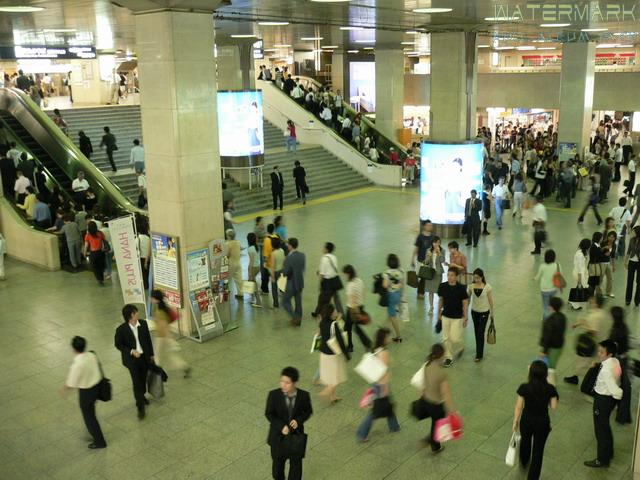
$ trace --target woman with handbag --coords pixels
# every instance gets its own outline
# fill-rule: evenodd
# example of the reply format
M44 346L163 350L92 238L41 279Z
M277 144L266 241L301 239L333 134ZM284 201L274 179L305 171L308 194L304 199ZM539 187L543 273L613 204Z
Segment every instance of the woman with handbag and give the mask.
M253 283L253 289L251 307L262 308L261 294L258 290L257 276L260 272L261 255L259 250L255 233L251 232L247 234L248 254L249 258L248 267L248 281Z
M427 252L423 266L420 267L419 274L423 273L422 279L424 279L425 291L428 292L429 304L429 314L432 314L434 310L434 294L437 293L439 285L442 283L442 277L444 270L443 264L445 261L445 255L441 245L441 240L439 236L434 236L432 242L431 248Z
M520 450L520 462L523 469L529 467L527 480L536 480L540 478L545 444L551 429L548 408L556 409L559 401L559 396L555 387L547 382L548 368L542 360L536 360L530 365L528 382L521 384L517 391L517 397L512 428L513 433L520 430L521 437Z
M320 278L320 292L318 297L317 304L312 316L315 317L319 314L323 306L330 304L332 300L338 312L342 314L343 310L340 298L338 292L344 287L340 279L338 267L338 260L334 253L335 249L335 245L330 242L326 242L323 247L323 252L317 272L317 274Z
M396 254L389 254L387 258L387 265L388 269L382 274L382 286L385 290L386 302L386 306L389 320L393 327L396 336L392 340L398 343L402 342L402 338L400 334L400 329L398 319L399 309L402 298L404 287L404 273L400 268L400 262Z
M388 368L387 371L373 386L375 397L370 411L359 426L356 435L358 441L363 443L368 441L368 435L374 420L378 418L387 418L388 427L391 432L396 432L400 430L400 426L393 410L393 405L390 400L390 373ZM379 328L376 333L376 338L374 348L374 353L383 363L389 367L391 362L390 354L386 348L390 342L390 331L386 328Z
M320 381L325 387L319 394L327 397L332 405L342 400L336 394L337 385L346 382L347 376L346 361L350 359L350 356L344 341L342 329L339 325L337 312L333 305L329 304L323 306L320 313L321 317L319 324L319 328L321 337L319 366L320 376Z
M346 305L347 309L345 317L345 330L348 335L348 343L347 347L350 354L353 350L352 333L354 328L363 345L368 352L371 348L371 341L367 335L361 327L361 325L367 325L370 321L370 317L364 310L364 297L365 291L363 279L358 278L355 270L352 265L347 265L343 267L342 271L347 277L346 293L347 301Z
M601 244L603 237L602 232L593 232L591 246L589 252L588 275L589 273L588 283L590 294L591 296L595 293L600 293L600 287L603 274L603 265L606 261L602 249Z
M483 358L485 338L485 331L489 317L494 323L494 314L495 312L491 285L487 283L482 269L476 268L473 273L474 282L468 286L468 294L470 299L471 315L474 326L476 345L476 352L475 363L480 362Z
M556 256L555 251L551 249L546 249L544 257L544 262L540 265L537 273L534 279L539 281L542 301L543 313L543 320L550 314L549 303L550 299L557 295L557 288L553 281L557 273L562 274L561 266L556 261Z
M164 295L160 290L154 289L151 293L151 302L153 306L153 318L155 322L154 337L155 351L154 362L165 370L182 370L185 379L189 377L191 373L191 368L178 352L179 346L173 336L170 329L170 324L179 318L176 311L170 308L166 303Z
M570 293L569 302L573 310L579 310L583 307L580 304L585 302L588 297L588 290L587 292L589 274L588 271L588 257L591 245L591 240L584 238L579 243L578 249L574 255L573 264L573 276L576 283L576 289ZM573 301L570 295L578 295ZM583 301L583 296L587 297Z

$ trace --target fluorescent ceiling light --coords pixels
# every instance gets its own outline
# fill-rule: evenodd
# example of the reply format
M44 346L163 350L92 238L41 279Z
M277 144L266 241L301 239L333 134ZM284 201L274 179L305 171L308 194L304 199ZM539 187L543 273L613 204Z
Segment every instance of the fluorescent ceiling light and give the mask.
M417 42L413 41L404 41L406 42L401 42L401 45L413 45Z
M411 51L413 52L406 52L405 54L410 56L415 55L419 55L419 52L415 51Z
M584 28L580 30L583 32L599 32L608 31L608 28Z
M257 37L253 34L233 34L229 36L232 38L253 38Z
M615 48L619 45L617 44L612 44L602 43L604 44L600 44L596 45L596 48L604 49L605 48Z
M375 43L375 39L370 39L368 40L355 40L355 43Z
M485 17L484 20L487 21L511 21L512 19L512 17L499 16L500 17Z
M338 28L341 30L346 31L356 31L365 30L365 28L364 27L350 26L343 26Z
M265 26L274 26L285 25L289 25L289 22L283 21L265 21L263 22L258 22L258 25Z
M502 46L500 47L494 47L495 50L511 50L515 48L511 46Z
M631 48L635 45L629 44L624 44L626 45L619 44L621 45L617 45L617 48Z
M491 46L489 45L484 44L480 45L477 45L477 48L488 48Z
M324 51L321 49L315 49L311 51L313 52L311 53L320 53Z
M523 50L521 51L530 50L535 50L535 47L533 46L518 46L517 45L516 50Z
M636 32L616 32L612 34L615 36L627 36L636 35Z
M363 50L374 50L374 47L364 47Z
M433 14L434 13L445 13L450 12L454 9L450 8L428 7L426 8L416 8L412 10L415 13Z
M357 53L360 51L358 50L348 50L347 53Z
M409 35L417 35L420 33L417 31L412 30L404 32Z
M538 47L537 50L556 50L556 47Z
M0 12L15 13L27 13L38 12L44 10L44 7L26 6L4 6L0 8Z
M571 25L570 23L545 23L538 25L543 28L554 28L567 27Z
M270 48L272 49L263 49L263 52L275 52L279 49L275 48Z
M288 44L276 44L274 45L273 46L273 47L278 48L288 48L292 46Z
M323 37L301 37L300 40L305 41L310 41L323 40Z
M70 28L61 28L57 29L43 29L43 32L50 33L69 33L76 32L76 29Z
M328 46L321 46L322 49L335 49L340 47L336 45L330 45Z
M312 2L325 3L331 3L348 2L352 0L350 0L311 0Z

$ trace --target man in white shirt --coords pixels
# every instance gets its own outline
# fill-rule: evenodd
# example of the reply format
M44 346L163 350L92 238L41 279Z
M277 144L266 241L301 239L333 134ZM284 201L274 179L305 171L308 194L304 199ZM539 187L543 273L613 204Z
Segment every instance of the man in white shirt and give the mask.
M14 186L14 191L16 200L18 203L22 203L27 194L27 187L31 187L31 183L29 179L23 175L22 171L18 170L16 173L17 177Z
M72 189L74 193L74 198L77 204L80 205L84 204L86 197L86 192L90 186L87 180L85 179L83 171L77 171L77 178L73 180L72 185Z
M326 125L330 127L332 122L332 112L326 103L320 115L320 117L324 122Z
M140 172L141 173L145 171L145 161L144 148L140 145L140 141L138 139L134 139L133 143L134 145L131 150L130 155L130 161L129 163L133 165L136 173Z
M624 163L627 164L631 155L633 151L632 147L633 143L633 140L630 135L628 131L624 131L622 139L619 141L622 147L623 157Z
M292 98L298 103L302 105L304 97L304 92L299 82L298 82L294 88L293 89L291 93Z
M595 434L597 445L597 457L593 460L584 462L585 466L596 468L608 467L613 457L614 451L614 442L610 424L610 416L617 403L622 397L624 391L620 387L622 371L619 361L615 356L617 349L615 342L609 339L599 343L598 350L598 355L601 362L593 391L594 400L593 405L593 418Z
M546 230L545 230L547 219L546 207L542 204L543 200L542 194L534 197L534 206L532 209L532 219L534 230L534 243L535 247L533 251L529 253L536 255L541 253L542 244L546 239Z
M14 167L17 168L19 163L20 163L21 152L20 150L16 148L16 146L15 142L11 142L10 144L10 148L7 152L5 156L12 159L14 163Z
M335 250L335 245L330 242L326 242L323 248L323 255L321 258L317 273L320 278L320 292L315 310L311 315L315 317L319 315L323 306L330 303L332 299L335 307L337 311L343 314L343 310L340 298L338 293L343 287L339 274L337 257L333 253Z
M636 173L636 168L635 155L631 154L628 163L628 170L629 174L628 183L623 192L631 196L635 185Z
M86 427L94 441L88 445L88 449L101 449L107 446L99 423L96 417L95 405L100 395L100 384L103 377L97 355L93 352L86 352L86 341L83 337L75 336L72 340L71 345L75 353L75 356L67 377L65 384L60 390L60 395L64 397L68 393L70 389L78 389L80 407Z
M619 143L616 143L614 150L613 159L614 157L615 171L613 181L618 183L621 179L620 168L623 162L623 152Z
M622 196L619 200L619 206L612 208L608 215L608 216L613 218L615 222L615 227L618 237L620 237L624 226L627 225L627 232L630 229L632 216L630 211L626 208L627 202L627 198Z

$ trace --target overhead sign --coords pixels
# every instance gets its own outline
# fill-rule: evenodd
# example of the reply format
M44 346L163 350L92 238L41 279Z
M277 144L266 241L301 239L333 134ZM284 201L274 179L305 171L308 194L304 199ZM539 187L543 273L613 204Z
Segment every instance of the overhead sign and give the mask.
M52 47L43 46L14 46L14 58L19 59L96 59L96 51L95 47L89 46Z
M253 58L256 59L260 59L264 58L263 41L264 40L257 40L253 45Z

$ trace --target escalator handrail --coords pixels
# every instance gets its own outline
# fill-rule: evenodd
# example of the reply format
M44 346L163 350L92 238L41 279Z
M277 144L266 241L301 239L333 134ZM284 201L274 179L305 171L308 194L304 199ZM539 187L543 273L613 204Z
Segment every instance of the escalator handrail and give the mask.
M391 139L377 130L374 123L370 119L363 115L362 114L361 121L367 126L367 131L371 130L375 132L378 139L381 139L395 147L398 152L399 156L402 161L406 156L406 147L395 140ZM311 77L297 75L296 78L312 83L317 89L324 87L319 81ZM354 116L359 113L351 107L350 103L345 102L343 95L342 107L347 111ZM335 95L333 91L328 91L330 98L335 99ZM389 156L378 148L379 154L387 157ZM366 134L366 131L361 132Z
M0 102L3 96L7 96L26 110L33 117L60 148L70 166L74 160L78 166L74 171L82 170L89 181L94 183L101 188L115 205L122 210L146 216L148 215L147 211L140 209L131 202L113 182L106 178L103 172L99 170L59 128L47 114L43 111L22 91L15 88L0 88ZM70 174L67 166L59 166L72 181L76 177ZM56 162L57 156L48 150L45 145L41 145ZM37 142L41 143L38 138L33 137ZM12 114L12 110L6 109Z

